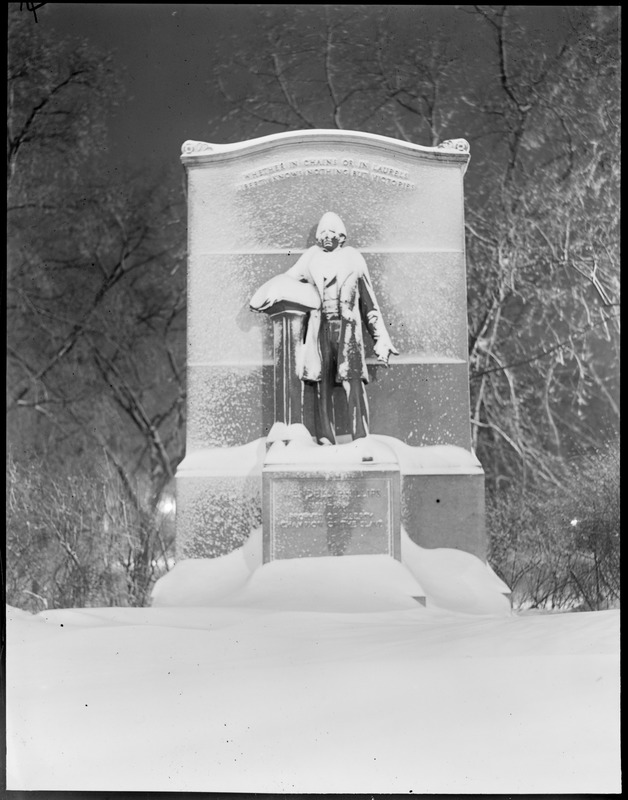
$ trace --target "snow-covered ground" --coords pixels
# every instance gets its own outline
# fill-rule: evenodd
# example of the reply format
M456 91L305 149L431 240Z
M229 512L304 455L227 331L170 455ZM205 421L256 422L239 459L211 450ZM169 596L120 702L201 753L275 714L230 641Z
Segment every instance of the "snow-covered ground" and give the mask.
M499 580L475 557L456 551L420 550L403 535L403 564L385 555L294 559L259 566L260 537L257 531L244 548L217 560L182 561L156 586L152 608L67 609L32 615L9 607L7 614L8 788L16 790L261 792L272 793L619 793L619 613L511 614Z

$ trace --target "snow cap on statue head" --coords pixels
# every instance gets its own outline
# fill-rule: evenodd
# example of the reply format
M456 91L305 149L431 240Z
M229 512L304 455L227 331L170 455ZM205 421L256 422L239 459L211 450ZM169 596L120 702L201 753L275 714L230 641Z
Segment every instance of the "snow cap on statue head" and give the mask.
M335 212L325 212L319 222L316 233L316 239L320 240L320 235L323 231L331 229L340 237L342 237L341 242L343 242L347 235L345 226L340 217Z

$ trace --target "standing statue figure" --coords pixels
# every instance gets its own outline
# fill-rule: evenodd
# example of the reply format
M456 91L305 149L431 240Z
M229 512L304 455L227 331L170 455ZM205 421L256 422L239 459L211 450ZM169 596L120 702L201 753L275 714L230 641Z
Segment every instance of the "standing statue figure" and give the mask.
M345 246L346 230L341 218L331 211L321 217L316 233L316 244L304 252L293 267L285 273L287 277L314 287L320 299L319 307L311 310L306 324L302 358L299 367L301 381L316 385L315 424L317 441L321 444L334 444L336 440L334 424L333 387L342 384L346 397L353 440L365 437L369 434L369 413L365 385L368 381L362 329L362 321L374 340L374 351L379 361L387 367L391 353L398 355L385 327L364 257L353 247ZM254 297L250 304L255 310L264 311L281 299L272 287L279 285L270 280Z

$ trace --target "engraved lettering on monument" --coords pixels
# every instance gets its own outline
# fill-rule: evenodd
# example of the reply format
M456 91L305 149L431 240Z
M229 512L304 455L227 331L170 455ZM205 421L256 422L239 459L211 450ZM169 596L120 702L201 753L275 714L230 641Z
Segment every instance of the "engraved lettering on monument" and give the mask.
M308 158L299 160L292 159L273 163L244 174L241 181L236 188L241 191L288 179L308 178L312 176L347 176L382 183L402 189L412 189L416 184L410 180L410 172L397 167L381 163L373 163L362 159L344 158Z
M323 475L306 472L279 472L267 477L266 498L268 534L268 559L316 556L362 555L386 553L399 558L396 531L398 527L399 475L397 470L378 470L374 473L349 472Z

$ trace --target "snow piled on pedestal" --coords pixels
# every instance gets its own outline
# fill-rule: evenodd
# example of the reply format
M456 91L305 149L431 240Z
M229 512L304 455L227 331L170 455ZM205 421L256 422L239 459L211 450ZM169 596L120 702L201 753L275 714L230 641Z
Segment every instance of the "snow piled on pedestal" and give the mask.
M266 440L256 440L272 445L263 462L269 464L295 464L304 463L320 465L329 465L331 469L348 464L362 464L364 455L370 456L374 463L398 463L401 474L452 474L461 473L468 474L481 469L480 463L473 453L455 445L412 446L405 443L394 437L374 434L356 440L334 445L322 446L315 442L304 425L300 424L287 425L280 422L273 425ZM249 471L261 473L262 463L251 461Z
M181 606L200 606L216 603L222 605L280 609L359 613L416 607L414 596L423 596L421 587L411 573L398 562L387 555L284 559L263 564L254 565L254 558L261 552L261 527L253 533L247 545L222 558L182 561L154 586L152 607Z
M401 533L401 565L387 556L344 556L324 558L289 559L279 564L262 564L262 532L257 528L242 547L219 558L182 560L155 585L152 606L199 606L216 602L235 602L234 592L243 596L255 586L261 603L260 587L264 586L267 600L274 593L278 603L293 602L294 596L284 594L284 586L299 587L300 608L310 592L310 604L324 602L317 592L319 584L329 587L324 599L325 604L359 608L364 601L370 605L372 597L396 598L395 602L414 604L417 598L424 598L427 604L462 613L500 615L510 613L509 589L495 574L489 565L470 553L446 548L426 549L415 544L403 529ZM368 463L397 463L402 474L471 472L482 467L473 453L452 445L421 447L410 446L393 437L374 435L351 442L323 447L315 443L304 425L276 422L266 438L242 447L202 451L186 458L186 469L207 475L219 465L219 470L261 476L262 464L329 465L330 469Z
M427 605L468 614L509 615L508 588L483 561L468 553L444 548L429 550L416 545L402 528L402 559L400 563L388 555L365 555L318 558L288 559L262 564L262 532L260 528L253 532L244 546L227 555L214 559L182 560L155 584L152 597L152 607L179 606L201 606L219 602L230 605L245 602L294 609L353 611L416 607L418 598L425 599Z

